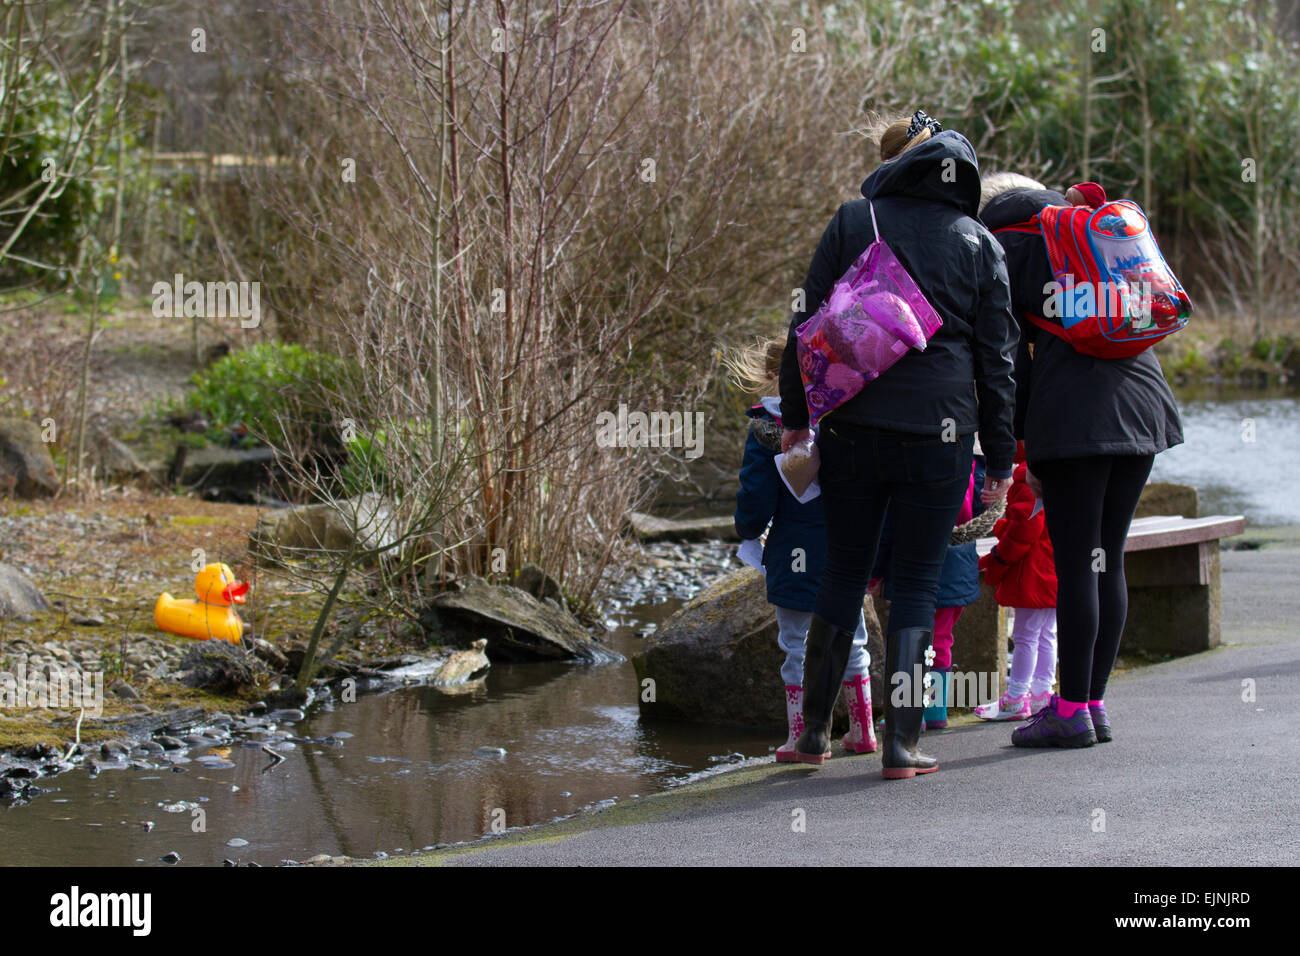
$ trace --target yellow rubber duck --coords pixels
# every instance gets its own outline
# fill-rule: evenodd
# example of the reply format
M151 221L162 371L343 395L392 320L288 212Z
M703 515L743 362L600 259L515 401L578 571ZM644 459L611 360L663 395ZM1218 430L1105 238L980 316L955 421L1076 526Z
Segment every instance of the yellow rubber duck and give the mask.
M201 640L218 639L239 643L242 635L242 621L232 604L245 602L250 583L238 581L230 567L223 563L213 563L205 566L195 577L195 591L199 600L178 600L166 592L160 595L155 606L155 623L160 630Z

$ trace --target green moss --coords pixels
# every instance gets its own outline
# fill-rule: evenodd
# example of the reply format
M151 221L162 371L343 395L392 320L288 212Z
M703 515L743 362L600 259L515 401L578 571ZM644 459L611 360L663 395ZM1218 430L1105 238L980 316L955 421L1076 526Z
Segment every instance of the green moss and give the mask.
M50 723L47 715L43 716L41 711L33 711L31 715L15 718L0 716L0 751L46 744L60 748L66 746L66 742L60 729Z
M196 515L175 515L170 518L171 525L185 527L219 525L223 523L225 519L213 516Z

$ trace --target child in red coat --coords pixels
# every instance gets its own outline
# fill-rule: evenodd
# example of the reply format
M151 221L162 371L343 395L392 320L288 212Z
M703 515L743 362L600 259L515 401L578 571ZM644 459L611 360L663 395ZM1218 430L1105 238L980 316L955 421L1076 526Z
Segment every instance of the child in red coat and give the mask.
M1025 720L1048 704L1056 674L1057 654L1056 616L1057 586L1053 551L1041 504L1027 485L1023 442L1016 457L1017 465L1003 518L993 528L999 543L978 562L988 584L995 586L997 604L1014 609L1012 668L1006 693L998 700L975 708L975 715L986 720Z

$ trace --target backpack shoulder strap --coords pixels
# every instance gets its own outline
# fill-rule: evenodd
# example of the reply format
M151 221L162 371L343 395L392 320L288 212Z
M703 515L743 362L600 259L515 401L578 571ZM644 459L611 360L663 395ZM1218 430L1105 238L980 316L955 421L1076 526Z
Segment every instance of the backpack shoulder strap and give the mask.
M1073 345L1065 329L1060 324L1055 324L1049 320L1031 313L1026 312L1022 315L1038 328L1048 332L1066 342Z
M1019 223L1011 224L992 230L994 235L1005 232L1014 232L1041 235L1041 229L1036 215L1032 218Z
M1061 207L1047 206L1025 221L1007 225L991 231L995 234L1010 232L1035 235L1045 240L1051 272L1058 278L1071 270L1067 248L1075 245L1072 235L1075 216L1082 214L1081 224L1086 223L1087 215L1092 211L1079 207ZM1024 312L1023 317L1039 328L1072 345L1069 335L1061 324L1032 313Z
M1091 283L1097 289L1107 278L1096 261L1088 242L1087 233L1089 222L1096 212L1088 207L1069 207L1047 206L1040 212L1039 217L1052 271L1057 278L1068 277L1070 284L1081 282Z

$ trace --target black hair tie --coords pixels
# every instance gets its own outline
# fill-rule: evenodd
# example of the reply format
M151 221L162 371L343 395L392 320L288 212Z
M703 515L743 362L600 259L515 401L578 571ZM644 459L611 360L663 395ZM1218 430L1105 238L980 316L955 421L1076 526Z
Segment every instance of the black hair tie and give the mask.
M922 110L918 110L912 116L907 135L908 140L912 139L924 129L929 129L932 135L941 132L943 128L938 121L930 117Z

